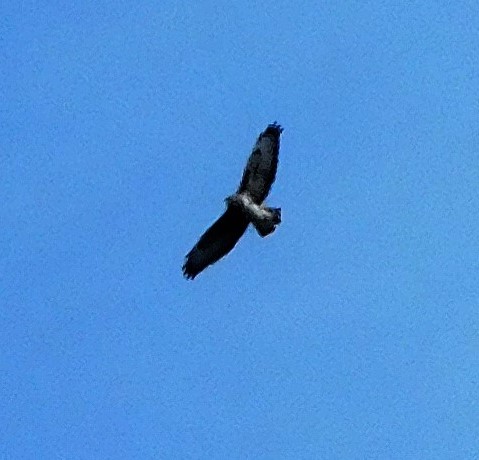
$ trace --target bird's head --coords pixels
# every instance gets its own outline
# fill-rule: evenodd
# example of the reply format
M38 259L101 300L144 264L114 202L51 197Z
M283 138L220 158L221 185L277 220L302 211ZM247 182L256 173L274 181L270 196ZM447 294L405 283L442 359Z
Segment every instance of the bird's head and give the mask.
M236 195L232 195L227 197L226 196L225 200L224 200L227 206L233 205L237 205L237 199Z

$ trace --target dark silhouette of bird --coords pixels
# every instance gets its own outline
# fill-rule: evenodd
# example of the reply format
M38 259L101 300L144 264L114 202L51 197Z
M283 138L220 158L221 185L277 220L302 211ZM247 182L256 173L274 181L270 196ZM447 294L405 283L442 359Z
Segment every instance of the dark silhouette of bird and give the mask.
M284 129L275 122L268 126L259 136L254 146L244 171L240 185L236 193L226 198L226 210L201 237L197 243L186 256L182 272L187 279L193 279L208 266L213 264L230 252L236 245L250 223L254 226L260 236L264 237L272 233L281 222L281 208L270 208L265 205L265 200L275 179L277 170L281 134Z

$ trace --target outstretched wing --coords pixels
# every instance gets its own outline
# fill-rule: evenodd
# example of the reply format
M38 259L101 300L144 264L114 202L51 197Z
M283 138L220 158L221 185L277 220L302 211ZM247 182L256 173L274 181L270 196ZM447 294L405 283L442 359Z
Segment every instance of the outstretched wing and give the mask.
M265 131L260 134L249 158L237 193L242 193L247 192L256 204L261 204L267 196L275 179L277 169L280 143L280 136L283 130L276 122L267 126Z
M183 266L183 273L186 278L193 279L202 271L207 267L220 259L230 252L244 233L247 227L249 222L239 208L229 206L222 216L203 234L198 242L186 256L185 264Z

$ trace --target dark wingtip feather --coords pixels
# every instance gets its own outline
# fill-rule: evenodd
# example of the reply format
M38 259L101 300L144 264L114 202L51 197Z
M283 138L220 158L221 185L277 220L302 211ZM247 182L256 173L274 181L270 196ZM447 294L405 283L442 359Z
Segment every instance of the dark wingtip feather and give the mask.
M268 133L272 133L278 135L280 135L284 130L284 129L281 125L276 122L278 121L274 121L274 122L268 125L264 133L266 134Z
M192 280L196 277L198 273L191 264L189 260L187 259L182 267L183 276L188 280Z

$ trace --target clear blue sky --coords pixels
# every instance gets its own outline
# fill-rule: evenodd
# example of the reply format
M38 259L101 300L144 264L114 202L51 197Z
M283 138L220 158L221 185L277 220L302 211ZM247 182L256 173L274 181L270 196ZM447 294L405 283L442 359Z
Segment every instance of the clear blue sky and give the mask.
M479 455L479 72L479 8L477 2L388 1L262 2L166 2L9 2L1 7L0 240L0 368L0 458L5 459L477 459ZM263 241L251 229L229 256L188 283L180 274L184 255L224 208L223 198L235 190L256 136L274 119L284 126L278 176L268 202L283 209L283 224Z

